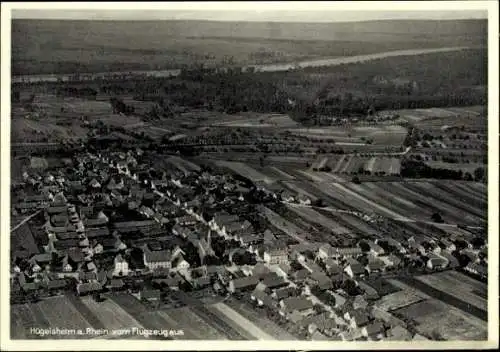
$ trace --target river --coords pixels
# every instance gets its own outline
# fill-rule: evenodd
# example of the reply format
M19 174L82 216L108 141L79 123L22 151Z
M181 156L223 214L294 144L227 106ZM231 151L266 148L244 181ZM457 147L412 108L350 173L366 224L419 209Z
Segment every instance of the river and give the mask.
M399 56L409 56L426 54L431 53L447 52L471 49L471 47L447 47L443 48L415 49L391 51L366 55L348 56L301 61L294 63L282 63L258 65L251 65L243 67L243 71L253 67L256 72L275 72L286 71L294 69L310 67L333 66L352 63L363 62L378 59ZM166 77L180 75L181 69L171 69L169 70L161 70L116 72L84 73L79 74L78 80L88 80L102 78L110 79L123 77L125 75L134 75L139 76L141 75L153 77ZM12 83L20 83L25 82L29 83L44 82L68 81L75 78L75 74L45 74L41 75L28 75L12 76Z

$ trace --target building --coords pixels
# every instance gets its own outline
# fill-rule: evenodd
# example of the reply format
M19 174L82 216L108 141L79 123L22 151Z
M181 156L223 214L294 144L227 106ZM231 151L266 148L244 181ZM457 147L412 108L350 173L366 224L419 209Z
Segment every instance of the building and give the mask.
M152 250L151 245L145 245L142 247L144 262L145 266L151 270L154 270L159 268L170 269L171 267L172 256L172 252L169 250L159 249L161 250Z
M351 327L351 328L355 329L363 327L368 325L370 321L370 317L366 311L362 309L355 309L357 310L352 310L345 313L344 315L344 319L348 322Z
M145 289L140 291L139 292L139 297L141 300L145 300L151 302L157 302L160 300L161 292L160 290L156 289Z
M254 276L247 276L249 277L244 277L231 280L229 283L228 291L232 293L251 290L255 288L259 282L258 278Z
M264 257L264 261L269 264L289 264L289 262L287 246L283 244L278 244L273 246L269 246L265 249L263 257Z
M429 253L428 255L428 259L426 264L427 268L431 269L432 270L440 270L445 268L448 264L448 260L445 258L441 256L434 253Z
M119 254L115 257L114 262L114 267L112 276L128 276L129 274L129 265L127 261L125 260L121 254Z
M284 299L280 302L280 311L282 315L289 315L297 311L300 315L305 316L312 314L314 312L313 305L312 301L304 297L298 296L300 297L291 297Z
M488 271L486 266L476 263L469 263L464 269L465 271L470 273L476 275L482 279L486 279L488 275Z
M347 266L344 268L344 272L350 277L352 278L365 276L365 269L363 265L357 261L353 259L352 259L347 262Z

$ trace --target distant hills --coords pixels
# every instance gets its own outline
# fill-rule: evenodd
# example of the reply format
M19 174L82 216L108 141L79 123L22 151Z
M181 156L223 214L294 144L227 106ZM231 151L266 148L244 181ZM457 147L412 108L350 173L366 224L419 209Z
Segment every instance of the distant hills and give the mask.
M299 59L366 54L392 50L431 47L487 45L487 20L389 20L360 22L312 23L241 22L194 21L184 20L154 21L135 21L41 20L13 19L12 24L12 65L14 74L45 73L81 70L96 71L144 69L177 68L182 65L202 61L208 57L220 58L226 56L234 56L236 63L247 64L258 57L266 62L292 61Z

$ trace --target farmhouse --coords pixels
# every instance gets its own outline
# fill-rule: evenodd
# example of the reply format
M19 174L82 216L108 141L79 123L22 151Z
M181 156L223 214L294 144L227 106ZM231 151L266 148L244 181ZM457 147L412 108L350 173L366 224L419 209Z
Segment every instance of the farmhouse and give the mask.
M304 297L289 297L280 301L281 313L284 315L289 315L294 312L299 312L302 316L306 316L313 313L313 303L309 300Z
M444 269L448 264L448 263L447 259L443 257L433 253L429 253L428 256L428 260L426 264L427 268L431 269L432 270L437 269L435 270Z
M344 271L348 276L352 278L357 277L363 277L365 274L365 269L362 264L355 260L355 259L352 259L348 260L347 265L344 269Z
M356 309L358 310L352 310L345 313L344 316L345 320L348 321L350 326L355 329L358 328L368 325L370 321L370 317L369 315L365 310L361 309Z
M241 291L247 291L255 288L259 282L258 278L254 276L249 276L231 280L229 283L229 287L228 288L229 292L236 293L234 292Z

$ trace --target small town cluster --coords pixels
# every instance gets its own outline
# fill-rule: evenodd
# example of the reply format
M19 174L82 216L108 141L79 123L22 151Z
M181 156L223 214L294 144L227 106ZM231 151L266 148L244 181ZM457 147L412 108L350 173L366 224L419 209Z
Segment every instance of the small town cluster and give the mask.
M87 151L71 158L62 158L57 165L49 165L32 160L32 168L23 174L24 182L12 186L12 217L26 217L21 223L11 225L20 240L24 230L33 236L12 246L11 303L31 302L55 295L91 296L98 303L105 294L125 291L156 308L170 304L181 305L172 299L180 294L205 299L237 301L250 306L293 335L304 339L353 341L358 340L416 340L429 338L415 332L412 324L375 304L390 286L382 277L395 273L411 278L414 272L433 272L455 267L483 279L487 276L487 243L478 245L465 239L449 236L437 241L420 241L411 237L402 243L388 235L374 239L356 238L343 247L335 243L309 241L283 233L263 216L259 206L264 203L296 203L307 207L312 202L306 197L272 191L260 185L250 185L234 176L204 167L194 173L155 169L139 148L124 152L103 151L94 154Z

